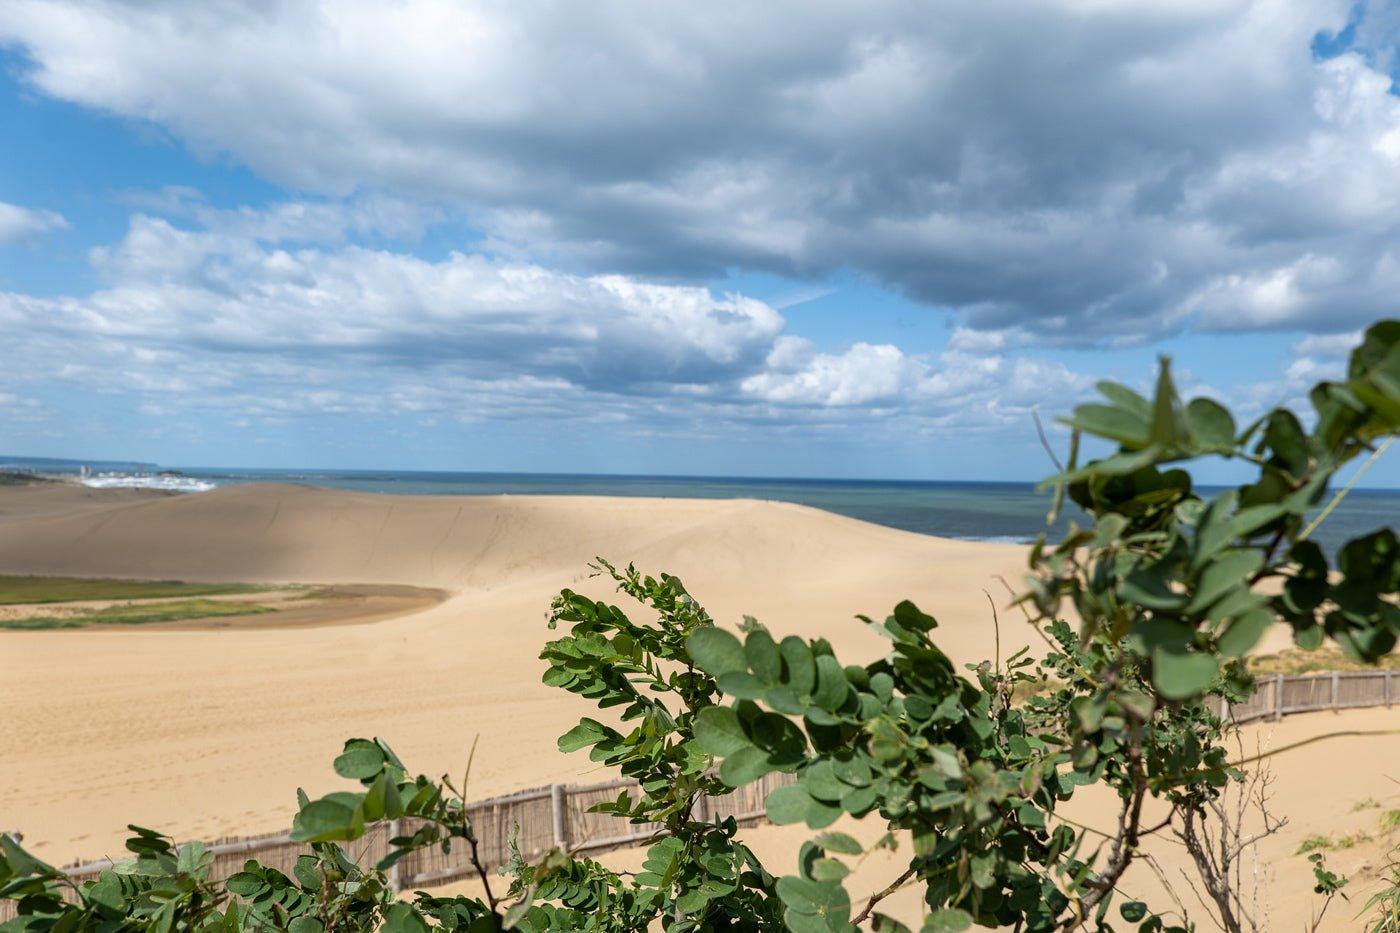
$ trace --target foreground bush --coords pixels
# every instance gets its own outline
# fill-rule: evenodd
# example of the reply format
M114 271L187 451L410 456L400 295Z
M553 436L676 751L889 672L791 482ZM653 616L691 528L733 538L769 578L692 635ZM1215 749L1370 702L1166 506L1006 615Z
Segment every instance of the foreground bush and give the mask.
M638 798L625 794L600 808L626 821L661 825L640 873L625 875L559 850L530 865L518 857L494 880L481 868L484 897L394 899L385 874L396 859L424 846L477 846L461 794L450 782L411 776L388 746L352 739L334 768L361 788L302 802L293 833L310 847L291 878L252 863L222 884L209 879L207 852L140 829L128 845L136 857L61 897L65 876L1 839L0 897L17 901L19 913L3 930L426 930L632 930L788 929L798 933L904 927L878 913L882 896L911 883L923 891L929 933L996 925L1030 931L1085 928L1186 929L1186 919L1120 895L1119 883L1146 835L1166 829L1197 830L1242 769L1230 761L1211 699L1241 699L1251 680L1240 659L1276 624L1287 624L1303 648L1330 640L1357 661L1372 662L1393 650L1400 627L1400 545L1389 527L1345 543L1332 564L1310 536L1330 511L1339 470L1379 451L1400 429L1400 321L1373 326L1351 359L1346 381L1317 385L1308 421L1282 407L1243 427L1213 400L1180 400L1164 361L1152 399L1110 382L1100 386L1105 402L1077 407L1068 462L1053 480L1055 507L1068 495L1095 523L1030 549L1027 590L1015 602L1046 644L1038 659L1023 651L960 671L936 645L936 620L906 601L882 621L862 620L891 643L888 654L860 665L837 658L827 642L773 634L749 619L738 636L718 627L678 580L598 565L655 618L638 624L613 605L566 590L555 600L550 623L570 630L544 647L545 682L591 700L621 727L586 717L558 742L641 782ZM795 777L767 798L771 821L805 824L814 834L787 866L764 866L742 842L734 822L697 818L697 802L776 771ZM880 895L854 905L842 882L863 846L830 826L843 815L881 820L887 846L907 839L908 865ZM1056 815L1079 787L1111 787L1121 804L1115 830L1105 839ZM378 820L402 817L419 827L376 866L357 866L342 846ZM1215 456L1249 465L1251 481L1211 498L1196 489L1189 466ZM1213 918L1228 930L1245 928L1226 890ZM1080 436L1109 441L1117 449L1081 465ZM1169 820L1144 827L1141 813L1149 796L1169 803ZM1343 882L1317 860L1317 889L1334 893ZM1077 630L1059 618L1067 601L1080 620ZM1395 897L1372 902L1392 911Z

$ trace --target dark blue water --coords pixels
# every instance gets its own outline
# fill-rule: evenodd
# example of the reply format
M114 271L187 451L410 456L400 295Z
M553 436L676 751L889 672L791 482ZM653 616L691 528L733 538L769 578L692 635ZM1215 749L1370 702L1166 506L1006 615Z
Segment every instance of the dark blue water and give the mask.
M908 531L972 540L1028 542L1045 529L1050 496L1029 483L1008 483L635 476L357 471L230 470L186 469L183 474L219 485L260 481L298 482L319 486L395 494L522 495L581 495L708 498L750 498L793 502ZM1380 527L1400 525L1400 490L1354 489L1314 536L1330 552L1346 540ZM1086 524L1085 515L1068 502L1051 535L1062 533L1071 519Z
M792 502L908 531L971 540L1028 542L1047 528L1045 520L1051 498L1030 483L741 478L334 470L268 470L189 468L178 470L176 477L160 476L156 466L91 462L92 469L103 475L129 476L138 484L159 485L185 477L213 486L265 481L289 482L370 492L419 495L578 495L709 498L749 498ZM1354 489L1314 536L1332 554L1346 540L1379 528L1400 526L1400 490ZM77 474L81 462L11 458L15 468ZM1064 514L1051 530L1052 538L1064 532L1070 520L1086 523L1084 514L1067 502Z

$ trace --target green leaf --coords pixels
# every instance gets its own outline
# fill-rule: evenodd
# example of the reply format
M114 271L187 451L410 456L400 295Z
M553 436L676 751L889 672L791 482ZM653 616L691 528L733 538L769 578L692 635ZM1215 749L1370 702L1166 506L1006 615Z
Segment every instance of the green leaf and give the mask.
M729 672L747 670L747 657L743 646L732 633L714 626L704 626L695 630L687 640L686 647L696 667L715 677Z
M1269 416L1264 435L1264 443L1273 453L1275 462L1295 477L1301 477L1307 470L1310 461L1306 434L1296 416L1291 412L1284 409L1277 409Z
M1250 578L1263 565L1263 555L1257 551L1237 549L1223 552L1206 565L1199 576L1196 587L1185 609L1187 613L1201 613L1236 587L1248 585Z
M325 881L325 877L319 866L316 858L308 855L299 857L294 867L293 872L298 882L302 887L314 890L321 888Z
M290 923L287 928L288 933L322 933L324 926L318 919L308 916L300 916L293 919Z
M835 712L844 704L850 689L842 667L836 659L828 654L815 658L817 686L813 696L813 703L825 710Z
M1120 592L1125 600L1151 609L1166 610L1177 610L1185 605L1187 597L1171 588L1162 574L1156 571L1156 567L1132 571L1120 585Z
M1204 397L1193 399L1188 405L1186 411L1187 421L1193 438L1200 446L1221 450L1233 449L1236 433L1235 422L1229 411L1213 400Z
M1144 919L1147 915L1148 909L1145 903L1138 901L1127 901L1120 905L1119 912L1123 919L1130 922L1138 922Z
M782 659L776 644L770 634L762 629L756 629L747 636L745 643L745 652L748 666L756 677L765 684L769 685L779 683L782 671Z
M815 838L814 842L826 851L849 855L861 855L864 850L860 843L853 837L845 833L837 831L831 831L820 835Z
M772 713L763 713L756 716L748 723L753 743L771 753L775 761L794 763L800 761L806 750L806 741L800 729L792 722L783 716Z
M557 740L557 746L561 752L570 753L591 746L608 737L610 730L595 720L588 718L583 718L580 723Z
M796 636L786 636L780 644L780 651L786 666L785 682L799 696L809 695L814 687L816 670L813 653L804 640Z
M900 625L917 631L928 632L937 626L937 621L931 616L919 610L915 604L908 600L904 600L896 605L893 614L895 619Z
M1179 397L1170 373L1170 359L1164 356L1160 359L1157 387L1153 402L1153 414L1149 437L1152 442L1170 449L1184 447L1189 440L1186 424L1181 414Z
M385 920L380 929L380 933L430 933L431 929L418 913L409 903L399 902L389 907L385 914Z
M768 754L759 748L750 745L739 749L725 758L720 767L718 773L720 780L730 787L741 787L759 779L775 769L769 762Z
M1298 647L1306 651L1315 651L1323 644L1325 634L1321 626L1313 625L1306 628L1300 629L1295 632L1295 642Z
M824 857L816 860L811 867L811 874L813 879L819 882L839 882L849 874L849 869L841 862L835 859Z
M359 820L357 807L349 805L345 802L327 797L310 803L299 811L295 818L291 835L294 840L307 842L342 841L358 838L363 830L363 823Z
M766 801L766 810L769 820L778 825L784 825L806 821L808 810L815 803L804 787L794 784L779 787L770 792Z
M972 917L966 912L957 908L942 908L933 912L927 916L921 929L921 933L960 933L972 927Z
M1146 418L1120 408L1098 404L1086 404L1075 407L1072 418L1064 420L1066 424L1087 434L1116 441L1128 450L1140 450L1148 445L1149 426Z
M225 887L230 893L242 897L252 898L268 884L261 875L246 871L241 871L229 876L225 883Z
M777 881L777 893L789 912L785 918L790 928L796 931L800 928L793 924L794 916L818 921L819 927L803 926L801 930L815 929L838 930L843 929L849 920L850 906L849 895L839 883L821 882L793 876L784 876Z
M1178 700L1197 695L1206 689L1214 679L1219 669L1217 660L1209 654L1170 650L1161 646L1153 651L1153 681L1164 698Z
M1244 613L1231 620L1217 640L1217 646L1222 654L1232 657L1241 657L1254 647L1275 621L1275 616L1269 609L1257 608Z
M694 730L695 740L705 752L717 756L729 756L745 748L752 747L752 742L746 734L736 713L732 708L723 706L714 706L702 709L696 716L694 722Z
M763 682L758 678L746 671L733 671L719 675L716 679L716 683L721 692L734 698L748 700L756 700L763 696L766 689Z
M1137 416L1145 422L1151 417L1152 410L1151 403L1137 392L1123 385L1106 380L1097 382L1096 387L1101 394L1117 407Z
M385 756L376 743L361 739L353 739L346 742L343 753L335 759L333 766L336 773L343 777L353 779L365 779L373 777L380 772L385 763Z
M803 784L814 798L827 801L838 801L851 789L836 776L831 760L825 759L816 762L805 769L800 778Z

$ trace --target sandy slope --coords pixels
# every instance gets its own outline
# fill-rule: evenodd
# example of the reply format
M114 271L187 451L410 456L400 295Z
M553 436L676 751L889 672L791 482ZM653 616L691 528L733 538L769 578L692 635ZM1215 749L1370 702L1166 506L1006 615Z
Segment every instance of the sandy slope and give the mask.
M158 826L183 838L282 830L289 821L298 784L320 793L338 785L329 765L344 737L374 733L386 737L413 766L432 773L461 770L473 736L481 735L473 783L481 795L542 783L591 779L585 758L560 756L553 739L589 710L582 700L538 684L548 599L563 586L605 589L587 578L586 562L595 555L677 573L726 625L751 612L778 631L827 636L854 660L880 646L851 616L884 613L900 598L911 597L943 620L942 641L954 656L969 660L991 655L994 634L984 588L1000 593L994 574L1015 578L1023 566L1020 548L947 541L883 528L798 506L745 500L660 500L546 497L393 497L263 484L175 497L119 496L95 505L93 491L69 488L75 510L64 513L60 490L42 489L44 503L25 502L34 489L0 489L0 572L302 583L394 583L450 589L456 596L419 614L370 625L291 630L0 632L0 697L11 725L0 760L0 824L23 830L40 855L61 860L116 852L126 821ZM1003 650L1024 644L1028 629L1003 615Z

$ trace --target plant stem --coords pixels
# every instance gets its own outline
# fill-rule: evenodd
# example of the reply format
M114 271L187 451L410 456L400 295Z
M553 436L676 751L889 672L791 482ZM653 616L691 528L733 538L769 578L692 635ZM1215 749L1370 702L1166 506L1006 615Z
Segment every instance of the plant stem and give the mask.
M1354 487L1359 480L1390 446L1395 439L1393 435L1385 440L1356 471L1344 487L1337 492L1322 511L1302 531L1295 540L1300 541L1307 539L1338 506L1345 497Z

